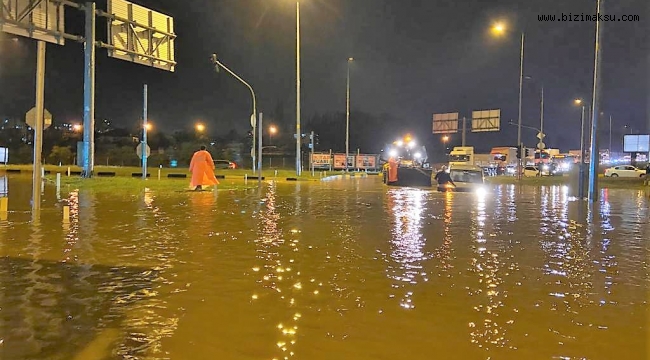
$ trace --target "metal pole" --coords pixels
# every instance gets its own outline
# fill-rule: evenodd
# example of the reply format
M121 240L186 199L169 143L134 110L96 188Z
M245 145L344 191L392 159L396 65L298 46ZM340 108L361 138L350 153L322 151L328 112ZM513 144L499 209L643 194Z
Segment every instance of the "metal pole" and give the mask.
M37 46L37 60L36 83L36 113L34 133L34 147L33 168L32 211L40 210L41 204L42 175L41 162L43 138L44 116L44 92L45 70L45 65L46 43L43 41L38 41Z
M148 88L147 84L144 84L143 93L143 139L141 148L142 164L142 178L145 179L147 178L147 140L148 108Z
M310 160L311 172L312 178L314 175L314 166L313 162L314 152L314 131L311 131L310 137L311 141L311 151Z
M518 143L520 147L522 143L521 135L522 129L522 99L523 77L524 51L524 44L525 36L523 31L521 37L520 62L519 92L518 103ZM522 161L520 158L518 165L518 179L521 179L522 165Z
M612 117L610 114L609 121L609 153L610 159L611 161L612 153Z
M217 55L213 53L212 58L216 71L218 72L219 66L225 70L248 88L251 93L252 101L252 109L251 122L253 138L253 142L251 151L251 155L253 164L252 167L254 173L255 171L255 163L256 157L255 157L256 129L257 121L256 116L257 112L256 105L256 97L252 86L218 60Z
M542 97L540 106L539 111L539 132L543 134L544 132L544 85L542 85ZM543 142L543 138L538 141Z
M261 186L262 176L262 161L263 131L263 114L259 112L259 117L257 127L259 139L258 146L258 157L257 159L258 163L257 168L258 182Z
M466 119L467 118L463 117L462 122L462 146L465 147L466 145ZM446 144L445 142L445 146L446 148Z
M296 1L296 97L297 95L296 102L296 175L299 176L301 175L301 134L300 91L300 5L299 1Z
M593 83L592 107L591 122L591 136L590 159L589 186L588 195L590 202L596 202L598 199L597 188L598 176L597 172L600 158L598 148L598 132L598 108L600 93L599 94L600 73L601 57L600 59L601 49L601 45L600 41L602 33L602 26L600 21L596 21L595 48L594 70ZM601 14L601 0L597 0L597 14Z
M585 161L584 133L585 109L584 104L581 108L581 124L580 147L580 156L578 181L578 196L580 199L584 199L584 179L585 171L584 167Z
M347 64L347 81L346 104L346 138L345 142L346 150L346 164L345 169L346 173L349 171L348 166L348 162L347 160L349 156L349 131L350 109L350 66L351 58L349 58Z
M95 97L95 65L96 61L95 54L95 13L96 7L95 3L87 2L85 5L85 42L84 47L85 60L84 83L84 103L83 150L82 177L87 178L92 177L94 168L94 149Z

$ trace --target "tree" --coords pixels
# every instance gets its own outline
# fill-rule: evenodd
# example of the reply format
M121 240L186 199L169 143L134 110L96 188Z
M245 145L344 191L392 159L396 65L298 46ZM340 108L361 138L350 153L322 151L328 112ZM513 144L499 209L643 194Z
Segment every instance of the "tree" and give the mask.
M69 146L60 146L54 145L50 153L47 157L47 162L51 164L70 164L73 158L73 154Z

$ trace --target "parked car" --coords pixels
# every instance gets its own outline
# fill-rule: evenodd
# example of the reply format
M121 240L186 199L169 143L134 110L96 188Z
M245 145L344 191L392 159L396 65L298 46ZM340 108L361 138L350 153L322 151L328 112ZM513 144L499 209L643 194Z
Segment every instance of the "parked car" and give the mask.
M619 166L611 167L605 170L605 176L608 177L636 177L636 178L645 176L645 170L639 169L633 166L629 165L621 165Z
M525 166L522 172L522 175L525 177L535 177L540 176L540 175L538 167L534 166Z
M215 168L218 169L236 169L237 167L236 163L228 160L214 160Z

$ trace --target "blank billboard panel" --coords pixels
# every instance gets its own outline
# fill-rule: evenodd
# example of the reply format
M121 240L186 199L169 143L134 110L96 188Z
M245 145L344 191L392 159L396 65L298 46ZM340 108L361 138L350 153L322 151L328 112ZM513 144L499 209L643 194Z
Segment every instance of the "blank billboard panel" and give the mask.
M624 135L624 152L634 153L638 152L642 153L646 152L650 152L650 135Z
M175 55L175 39L173 18L169 16L124 0L108 0L108 12L110 16L108 23L109 56L174 72L176 66Z
M63 37L53 33L64 34L64 5L60 3L56 3L50 0L37 1L31 0L1 0L0 9L0 31L60 45L64 45L65 42Z
M458 131L459 114L457 113L449 113L433 114L433 133L436 134L457 133Z
M500 109L495 109L491 110L487 110L473 111L472 118L472 132L489 132L500 131Z

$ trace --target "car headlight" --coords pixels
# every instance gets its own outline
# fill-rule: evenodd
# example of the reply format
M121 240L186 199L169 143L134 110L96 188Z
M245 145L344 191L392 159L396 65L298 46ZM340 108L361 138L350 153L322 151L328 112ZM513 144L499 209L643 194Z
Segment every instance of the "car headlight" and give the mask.
M476 187L475 193L480 196L485 196L487 193L487 191L485 187L478 187L477 189Z

